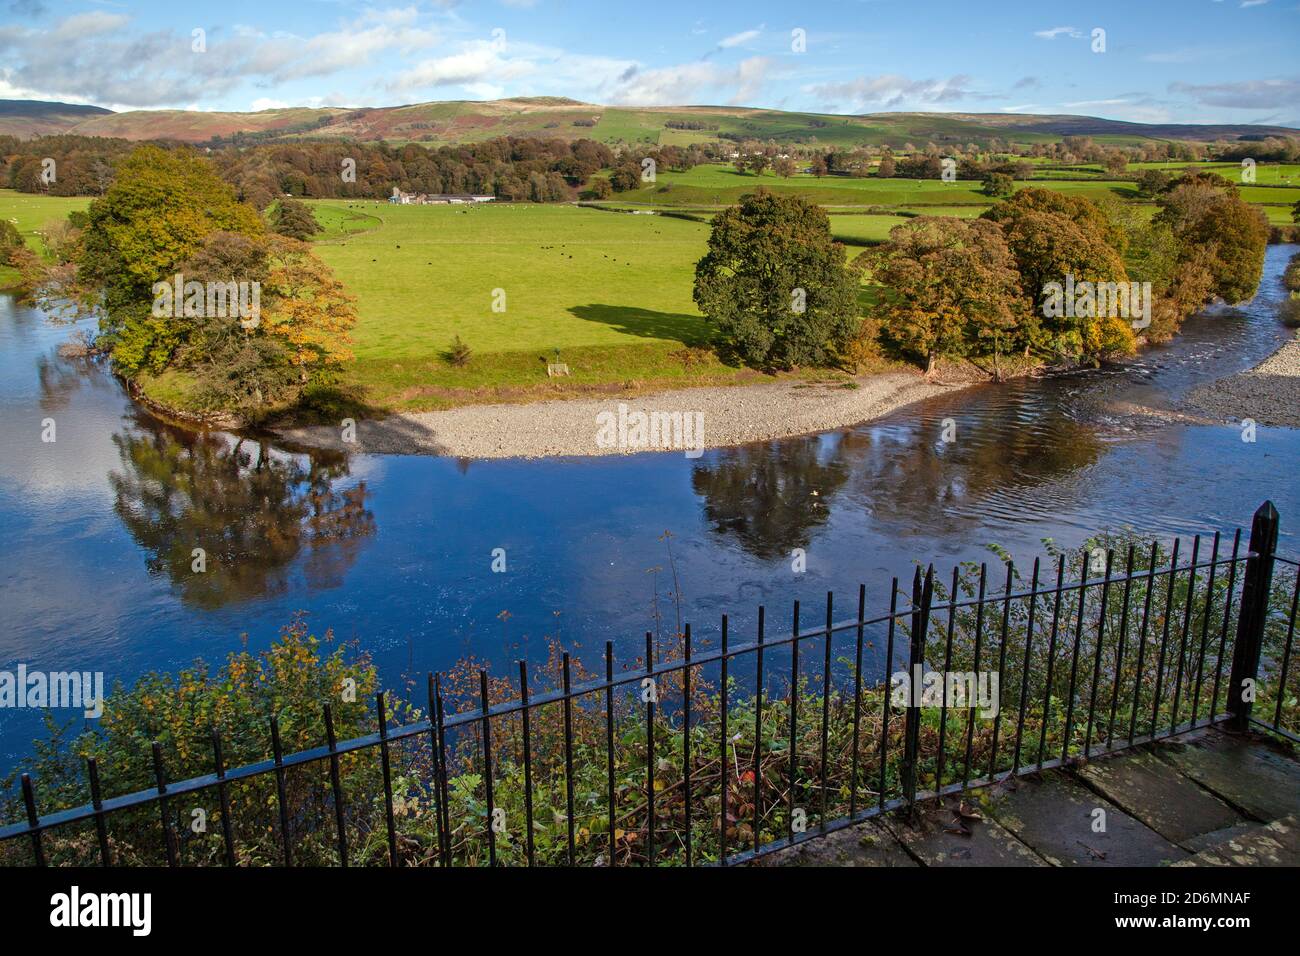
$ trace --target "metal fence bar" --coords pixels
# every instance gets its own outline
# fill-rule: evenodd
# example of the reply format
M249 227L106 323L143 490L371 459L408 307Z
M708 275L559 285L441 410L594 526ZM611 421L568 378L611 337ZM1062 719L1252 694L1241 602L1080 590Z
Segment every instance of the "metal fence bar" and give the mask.
M1279 516L1271 502L1264 502L1253 516L1250 544L1251 557L1247 561L1242 591L1241 607L1227 694L1226 708L1234 715L1229 726L1242 732L1248 728L1254 696L1246 693L1246 683L1256 681L1268 611L1268 602L1279 529Z
M155 787L104 800L94 758L87 763L91 803L39 816L33 779L21 775L26 823L0 827L0 841L28 837L37 864L49 862L44 832L87 819L95 824L100 863L112 864L106 821L116 812L156 802L168 865L180 864L171 800L214 785L221 796L225 863L236 863L229 798L231 784L274 773L284 864L292 866L294 841L287 782L288 768L328 761L340 864L348 863L340 757L377 746L381 754L389 864L398 863L390 746L397 741L427 733L433 755L433 808L442 865L452 863L453 837L449 813L446 729L478 725L487 813L488 863L497 863L497 817L491 719L521 714L527 862L535 864L532 711L556 701L563 707L569 863L576 863L573 701L584 694L604 692L606 716L609 864L618 862L614 689L640 681L646 706L646 864L661 862L656 801L656 724L676 716L658 708L661 677L681 671L682 793L686 831L678 837L688 866L696 863L693 671L715 661L720 664L718 863L725 866L746 861L893 808L970 787L976 713L968 715L966 753L961 782L945 783L948 701L942 702L934 789L919 794L921 707L918 686L905 709L899 783L903 797L888 798L891 706L890 683L898 615L910 615L909 678L913 683L923 666L931 615L947 613L943 673L952 666L954 622L959 609L973 608L975 670L981 661L985 606L1002 603L997 672L1005 673L1012 602L1028 599L1021 667L1014 750L1009 771L998 770L1002 706L993 721L988 768L981 780L1003 779L1071 762L1080 663L1089 588L1101 585L1098 617L1087 625L1093 661L1083 755L1091 753L1094 732L1105 732L1107 750L1133 747L1145 676L1146 646L1153 614L1162 624L1147 742L1197 726L1220 566L1229 570L1207 721L1264 727L1293 740L1295 736L1280 724L1300 598L1300 573L1291 591L1284 641L1269 660L1277 665L1278 697L1269 721L1253 718L1245 681L1258 678L1274 564L1300 565L1277 552L1278 513L1266 502L1255 515L1248 548L1243 555L1237 530L1230 558L1220 558L1220 533L1215 533L1209 561L1201 561L1199 535L1195 536L1189 564L1179 565L1180 540L1175 538L1168 568L1156 568L1157 546L1153 543L1147 568L1134 572L1134 548L1130 544L1123 577L1114 576L1114 552L1107 552L1105 578L1089 581L1086 553L1079 582L1064 582L1065 557L1059 558L1056 587L1041 590L1037 560L1028 593L1016 593L1014 566L1008 561L1005 587L997 596L986 592L987 566L981 566L977 597L960 600L957 568L947 602L934 602L933 569L915 568L911 600L902 608L894 578L888 615L865 617L865 586L859 588L858 614L850 622L834 622L834 592L827 592L825 629L802 633L796 601L790 635L768 638L760 606L757 640L732 647L723 616L721 649L695 654L688 623L681 635L684 656L656 662L653 635L647 633L645 670L616 677L611 642L606 643L605 679L572 685L569 654L564 654L561 689L534 696L521 660L519 699L491 704L486 670L479 670L479 706L446 717L438 678L430 677L428 718L389 729L383 693L377 695L378 732L337 742L329 706L325 707L326 745L284 755L277 719L270 718L272 758L226 770L219 735L212 729L215 773L167 783L160 742L151 743ZM728 713L730 661L748 654L756 655L752 840L750 849L729 853ZM763 838L765 653L788 642L791 650L784 834ZM834 634L855 631L853 734L847 818L831 820L830 731ZM875 805L862 810L858 799L865 629L883 622L888 630L882 681L879 781ZM818 779L802 777L799 751L800 643L823 639ZM1051 593L1053 603L1038 759L1021 767L1037 604ZM1062 599L1079 592L1062 751L1059 761L1043 760L1051 712ZM1145 585L1128 740L1115 740L1132 586ZM1215 716L1239 561L1245 568L1224 717ZM1108 638L1113 646L1114 665L1108 715L1096 713ZM811 835L794 822L813 785L818 788L819 825ZM1110 635L1110 589L1124 583L1117 638ZM1188 573L1176 649L1170 645L1180 575ZM1191 630L1200 570L1206 570L1199 642ZM1173 698L1167 726L1160 718L1171 669ZM1163 608L1152 608L1159 577L1166 577ZM1184 694L1191 699L1188 721L1181 713Z

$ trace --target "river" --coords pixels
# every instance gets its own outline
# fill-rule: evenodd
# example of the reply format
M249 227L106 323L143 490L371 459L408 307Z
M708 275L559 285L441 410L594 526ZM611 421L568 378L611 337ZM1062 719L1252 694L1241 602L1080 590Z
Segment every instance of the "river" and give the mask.
M914 558L945 570L998 544L1026 563L1042 552L1042 538L1075 547L1096 531L1127 525L1163 537L1247 526L1255 506L1270 497L1282 513L1283 549L1293 551L1300 522L1300 430L1261 427L1250 444L1236 426L1188 424L1138 408L1171 408L1189 387L1255 365L1289 334L1277 319L1282 271L1297 246L1269 246L1261 289L1250 303L1194 316L1174 342L1102 371L969 389L911 406L872 423L811 436L707 452L697 460L666 452L603 459L471 461L425 457L307 454L225 434L196 435L163 423L133 403L101 365L56 354L71 330L0 295L0 626L0 670L103 671L108 683L268 644L296 611L373 654L388 688L472 653L502 671L517 657L544 658L550 638L597 666L606 639L629 661L644 644L644 631L675 628L674 568L684 617L704 636L729 612L735 633L749 634L760 602L782 623L797 597L818 617L828 589L848 608L865 581L873 609L886 600L890 575L910 576ZM6 773L42 730L39 712L4 708L0 713L0 774ZM195 547L205 552L206 572L193 572ZM494 549L504 549L505 572L493 571ZM804 550L806 571L794 572L794 549ZM52 418L55 442L41 441ZM947 418L956 440L942 440Z

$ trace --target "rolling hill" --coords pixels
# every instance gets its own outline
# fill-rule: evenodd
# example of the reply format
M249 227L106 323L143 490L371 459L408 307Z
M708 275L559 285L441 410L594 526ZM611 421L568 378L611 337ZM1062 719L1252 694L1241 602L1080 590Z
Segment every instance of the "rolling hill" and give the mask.
M68 132L81 123L99 116L112 115L112 111L100 107L53 102L0 99L0 135L12 135L24 138Z
M994 137L1021 142L1052 141L1066 135L1085 135L1115 145L1155 139L1203 141L1295 135L1300 131L1280 126L1144 124L1072 115L945 113L889 113L841 115L716 106L618 107L589 104L562 97L537 97L490 101L446 101L378 108L286 108L247 113L156 110L116 113L96 107L29 101L0 101L0 132L26 137L57 132L138 140L171 139L195 143L217 141L278 141L307 138L444 144L477 141L503 135L596 139L609 143L685 144L727 137L847 146L985 142Z

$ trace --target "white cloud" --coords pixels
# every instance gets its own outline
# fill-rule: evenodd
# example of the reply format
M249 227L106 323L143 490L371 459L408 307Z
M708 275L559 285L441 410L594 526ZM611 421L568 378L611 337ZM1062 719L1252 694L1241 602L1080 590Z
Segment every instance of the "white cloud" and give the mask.
M537 70L536 64L527 58L506 56L490 40L464 43L461 51L451 55L424 60L398 75L390 85L391 89L405 90L433 87L491 83L498 88L502 82L528 76Z
M253 101L250 108L254 112L258 112L264 110L288 108L289 104L282 100L266 98L258 98Z
M140 33L127 15L96 10L66 17L47 27L0 26L0 58L13 65L3 68L3 83L29 97L140 108L174 105L213 99L248 81L274 84L295 78L321 76L365 65L388 51L408 53L436 44L438 32L420 27L415 6L367 12L335 29L304 37L283 33L268 35L244 24L225 32L209 30L206 52L193 52L191 35L164 30Z
M812 85L804 87L804 91L814 95L833 108L848 108L860 111L875 107L893 108L904 104L927 105L954 101L977 95L968 88L970 77L960 74L944 79L932 79L914 80L898 74L884 74L871 77L861 77L845 82Z
M1080 38L1084 35L1076 27L1070 26L1059 26L1044 30L1035 31L1034 36L1044 39L1053 40L1060 36L1064 35L1073 38Z
M759 37L764 27L744 31L724 38L718 44L719 48L726 49L744 45Z
M115 14L104 11L92 11L69 16L58 23L52 33L55 38L67 40L78 40L119 30L129 22L130 18L123 14Z
M1257 110L1290 109L1300 107L1300 79L1274 79L1213 84L1193 84L1181 82L1170 84L1170 92L1191 95L1202 105L1218 107Z
M751 57L734 66L724 66L705 61L650 69L634 68L624 73L606 93L607 101L613 104L639 106L698 104L713 94L721 93L732 106L754 101L774 64L765 57Z

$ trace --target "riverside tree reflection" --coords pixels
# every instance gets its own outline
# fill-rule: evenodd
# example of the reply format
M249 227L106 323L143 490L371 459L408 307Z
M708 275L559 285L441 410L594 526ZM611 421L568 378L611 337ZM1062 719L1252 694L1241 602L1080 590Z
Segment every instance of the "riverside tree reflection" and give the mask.
M834 445L817 438L720 449L714 457L695 466L692 475L693 490L704 498L704 515L718 533L735 537L747 551L762 560L788 556L794 548L807 547L813 530L827 521L831 499L849 477L849 471Z
M149 572L167 575L185 603L206 609L285 592L299 557L305 555L301 570L310 587L338 587L363 544L375 531L374 515L366 506L368 492L364 481L339 489L350 473L347 456L335 453L289 454L274 450L265 441L251 441L219 433L192 433L138 416L137 427L114 436L122 468L109 476L115 496L114 510L146 555ZM201 549L201 570L196 570L197 549Z

